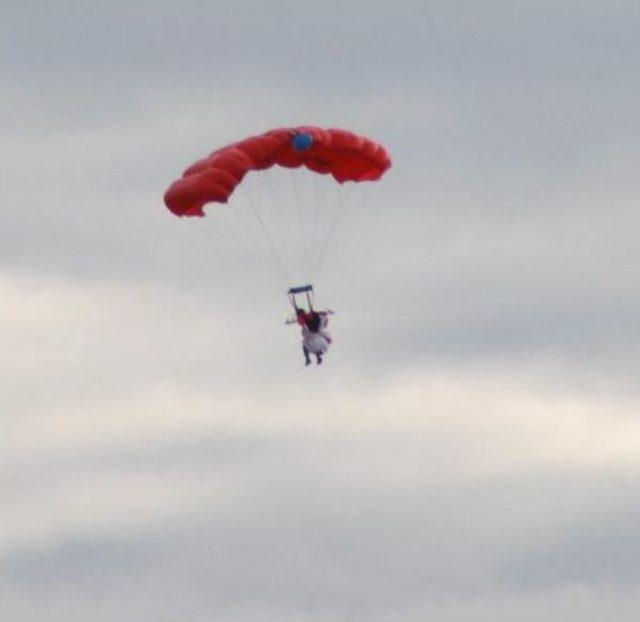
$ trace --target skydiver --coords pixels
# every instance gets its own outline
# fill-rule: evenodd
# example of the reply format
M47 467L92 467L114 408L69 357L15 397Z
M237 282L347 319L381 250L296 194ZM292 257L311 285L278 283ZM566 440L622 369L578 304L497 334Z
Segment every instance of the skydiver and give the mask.
M318 366L323 363L323 356L328 350L329 346L332 342L332 338L326 329L328 325L328 315L335 313L328 309L320 312L316 311L311 307L309 313L295 305L295 316L287 320L285 324L297 324L301 326L301 332L303 341L302 346L306 366L311 364L310 354L315 354Z

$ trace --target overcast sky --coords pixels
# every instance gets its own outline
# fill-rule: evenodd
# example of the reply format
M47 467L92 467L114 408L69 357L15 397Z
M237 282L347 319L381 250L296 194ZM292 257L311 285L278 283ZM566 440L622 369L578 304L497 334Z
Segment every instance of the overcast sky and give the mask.
M0 9L0 345L0 617L11 622L352 622L602 622L635 622L640 608L640 292L640 117L640 5L630 0L507 1L296 2L4 1ZM332 348L321 367L304 368L297 329L282 326L288 311L283 280L240 199L200 220L178 220L163 207L162 193L187 165L223 144L275 127L301 124L348 128L386 144L395 164L382 181L352 195L316 281L319 302L335 308ZM276 193L267 207L256 184L250 190L287 250L297 234ZM303 185L295 188L299 204L315 202ZM333 190L322 185L329 208Z

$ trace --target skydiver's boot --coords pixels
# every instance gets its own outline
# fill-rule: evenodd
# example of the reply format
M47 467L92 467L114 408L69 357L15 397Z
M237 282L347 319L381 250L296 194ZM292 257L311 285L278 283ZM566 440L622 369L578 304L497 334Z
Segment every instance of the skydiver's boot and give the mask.
M323 364L322 363L323 361L321 353L316 355L317 359L317 365Z
M310 358L308 349L304 346L303 347L303 351L305 359L305 366L307 366L311 364L311 360Z

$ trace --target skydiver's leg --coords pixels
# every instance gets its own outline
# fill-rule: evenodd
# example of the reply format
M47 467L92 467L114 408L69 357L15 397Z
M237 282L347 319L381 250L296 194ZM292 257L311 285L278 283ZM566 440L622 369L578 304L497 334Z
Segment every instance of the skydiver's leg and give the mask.
M322 354L318 353L319 354L316 354L317 361L317 365L323 364L322 363L323 359L322 358Z
M303 344L303 351L305 359L305 366L306 366L310 365L311 361L309 354L309 350Z

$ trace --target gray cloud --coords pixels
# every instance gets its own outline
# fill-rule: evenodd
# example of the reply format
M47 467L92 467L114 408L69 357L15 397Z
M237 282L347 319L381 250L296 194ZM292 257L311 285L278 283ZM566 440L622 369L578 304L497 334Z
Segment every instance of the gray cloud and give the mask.
M517 602L519 592L550 594L549 611L562 610L562 603L552 593L554 586L577 585L596 592L612 585L632 587L637 579L632 552L620 542L638 542L637 528L627 522L627 532L614 518L638 510L624 492L633 483L624 477L584 472L581 480L566 479L551 471L520 481L500 479L453 487L444 480L436 484L364 489L348 478L335 479L323 459L343 459L337 446L320 447L305 440L299 452L291 445L274 449L271 458L262 455L262 477L255 479L244 511L229 513L218 502L197 519L166 526L151 523L133 538L95 537L63 541L46 551L16 554L3 562L4 584L19 593L35 588L43 597L40 605L23 603L17 612L32 610L32 620L51 602L79 602L84 613L109 610L108 619L158 615L179 616L185 604L195 621L223 614L231 619L254 619L246 610L254 610L259 619L293 616L311 620L324 616L338 620L364 615L374 620L391 620L397 612L436 608L446 602L461 607L480 599L500 600L506 592ZM219 468L214 445L208 465L190 461L211 481ZM323 462L304 456L307 449L317 451ZM354 449L359 458L368 441L359 441ZM583 619L599 619L597 609ZM593 506L607 499L608 509ZM123 603L121 594L133 595ZM160 595L157 585L167 586Z
M4 616L16 622L106 622L151 619L336 622L364 618L376 621L636 620L638 608L638 445L637 232L638 161L637 4L629 2L444 3L412 1L380 7L362 2L293 3L282 0L266 3L57 3L5 2L0 10L0 117L3 220L0 229L0 338L8 355L0 361L1 414L4 431L0 534L0 599ZM163 208L162 192L188 163L219 145L270 127L308 122L351 127L388 145L395 165L382 182L349 205L317 283L320 303L336 307L334 346L322 368L303 370L296 330L281 328L287 302L257 225L211 215L201 223L178 221ZM299 242L293 212L281 218L283 247ZM277 193L261 209L285 209ZM239 200L233 215L250 215Z

